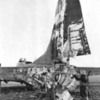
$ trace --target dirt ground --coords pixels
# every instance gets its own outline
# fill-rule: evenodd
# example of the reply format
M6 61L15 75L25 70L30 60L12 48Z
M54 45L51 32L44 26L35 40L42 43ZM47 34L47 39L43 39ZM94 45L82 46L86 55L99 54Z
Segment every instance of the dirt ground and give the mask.
M0 94L0 100L45 100L45 98L41 98L41 97L45 96L36 92L38 91L30 91L28 90L24 87L13 87L11 88L3 88ZM89 88L90 96L89 100L100 100L100 85L95 85L97 86L90 86ZM74 100L80 100L80 94L79 93L75 93L74 95L73 93Z

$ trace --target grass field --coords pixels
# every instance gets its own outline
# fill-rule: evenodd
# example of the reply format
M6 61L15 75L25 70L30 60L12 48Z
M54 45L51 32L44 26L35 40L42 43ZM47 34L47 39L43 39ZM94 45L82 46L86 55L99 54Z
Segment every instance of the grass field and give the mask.
M0 94L0 100L43 100L41 99L39 98L42 96L36 93L38 91L28 91L25 86L16 86L18 87L12 86L13 87L9 86L11 87L2 87L2 92ZM99 85L93 84L95 85L90 85L89 88L90 96L89 100L100 100L100 85ZM80 94L79 93L75 93L73 96L75 97L74 100L80 100ZM46 99L42 99L44 100Z

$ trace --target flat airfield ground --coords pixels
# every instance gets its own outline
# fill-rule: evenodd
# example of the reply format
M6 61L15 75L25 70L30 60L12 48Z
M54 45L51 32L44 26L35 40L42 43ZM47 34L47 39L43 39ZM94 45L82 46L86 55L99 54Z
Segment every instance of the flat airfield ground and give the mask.
M45 98L41 98L42 95L41 94L37 94L37 91L31 91L27 90L25 86L23 85L17 85L19 86L14 86L10 87L12 86L8 87L9 86L5 87L3 85L2 90L0 94L0 100L45 100ZM100 100L100 85L98 84L92 84L94 85L90 85L89 88L90 96L89 100ZM80 96L79 92L74 94L73 93L74 100L80 100Z

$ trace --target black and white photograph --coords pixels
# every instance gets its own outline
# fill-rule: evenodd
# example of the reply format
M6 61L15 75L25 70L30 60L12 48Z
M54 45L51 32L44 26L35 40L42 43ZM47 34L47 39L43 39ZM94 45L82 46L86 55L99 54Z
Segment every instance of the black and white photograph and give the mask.
M100 100L100 60L99 62L100 56L100 37L99 33L100 29L100 0L0 0L0 100Z

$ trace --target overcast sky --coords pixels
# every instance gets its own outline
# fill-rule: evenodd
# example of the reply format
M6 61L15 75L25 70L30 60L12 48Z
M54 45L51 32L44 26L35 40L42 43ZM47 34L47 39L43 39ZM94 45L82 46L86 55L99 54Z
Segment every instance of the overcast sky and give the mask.
M2 64L2 66L15 66L20 58L25 58L28 60L33 61L44 53L47 47L50 40L51 35L55 17L55 12L58 0L0 0L0 61ZM88 56L83 56L74 58L71 60L71 64L77 65L80 66L95 66L99 67L100 65L100 60L99 62L100 56L100 31L100 0L80 0L82 8L83 15L86 31L86 33L92 54Z

